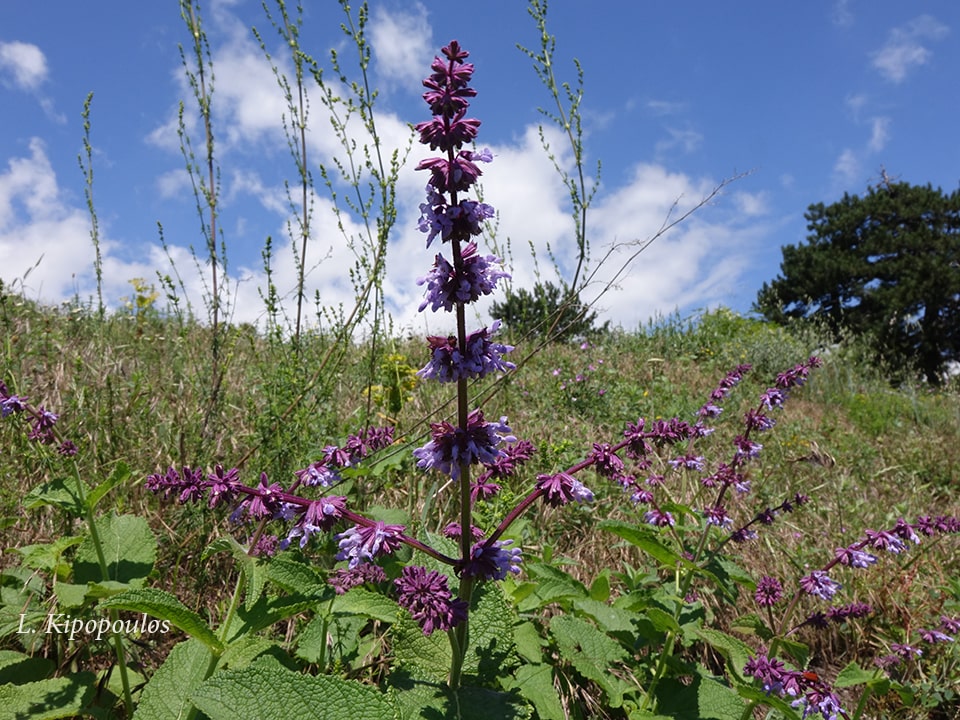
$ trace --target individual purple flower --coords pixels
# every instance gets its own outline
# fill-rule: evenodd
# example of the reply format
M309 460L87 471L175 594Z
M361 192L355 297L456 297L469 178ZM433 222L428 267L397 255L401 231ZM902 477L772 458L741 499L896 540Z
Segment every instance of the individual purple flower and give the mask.
M743 543L758 538L758 533L751 528L743 527L732 532L730 536L731 540L737 543Z
M302 484L310 486L320 486L326 488L331 487L339 481L340 477L339 473L329 467L326 462L321 460L313 463L305 468L295 471L295 474Z
M168 497L179 492L178 499L181 504L202 499L205 487L203 468L192 469L186 466L180 471L171 466L164 475L154 474L147 477L145 484L148 490L155 493L161 492Z
M671 513L663 511L658 508L653 508L645 513L644 520L649 524L659 527L673 526L675 522Z
M878 559L876 556L854 547L835 548L835 556L841 564L854 568L864 569L876 563Z
M445 537L453 539L459 539L462 534L462 527L460 523L453 522L447 524L443 529L442 533ZM470 528L471 537L475 540L480 540L484 538L485 534L483 530L475 526L471 525Z
M880 550L885 550L894 554L898 554L904 551L907 547L901 538L885 530L877 531L868 528L865 532L869 547Z
M775 658L770 658L764 655L758 655L749 659L744 667L744 675L759 680L764 692L780 694L782 692L785 667L781 661Z
M704 457L689 454L670 459L668 463L675 469L679 468L697 471L702 471L704 467Z
M23 412L26 408L26 397L19 397L15 395L6 395L4 394L0 400L0 417L6 417L12 414Z
M705 508L703 513L708 525L713 525L722 528L729 528L732 524L732 520L727 513L726 509L721 505L716 505Z
M272 517L281 511L282 505L279 495L284 489L277 483L269 484L267 473L263 471L260 476L260 481L256 489L256 493L248 495L238 506L230 516L230 521L239 522L244 515L255 520Z
M825 600L830 600L841 587L840 583L833 580L823 570L814 570L814 571L800 579L799 583L802 590L807 593Z
M334 588L336 594L341 595L353 588L366 584L374 585L386 581L387 577L382 567L372 563L364 563L352 568L338 568L327 578L327 582Z
M912 657L922 657L923 653L921 649L908 644L892 643L890 647L893 653L903 659L909 659Z
M431 635L435 630L448 631L466 619L469 607L467 602L458 598L454 599L448 585L447 577L435 571L417 566L405 566L401 572L401 576L394 581L398 594L398 603L410 612L412 617L420 626L425 635Z
M70 440L63 440L59 446L57 451L61 456L68 457L73 457L80 451L74 442Z
M783 596L783 590L782 585L779 580L773 577L764 575L759 581L755 593L755 600L760 607L771 607L780 602Z
M236 487L239 483L239 471L236 467L226 471L219 462L215 467L213 472L207 476L209 483L208 487L210 495L208 505L211 509L221 504L230 504L236 496Z
M337 535L340 550L336 556L336 560L348 560L348 566L353 569L362 563L371 561L378 556L392 553L398 549L402 543L399 536L406 527L402 525L392 525L377 521L369 526L356 525Z
M761 432L771 430L775 425L775 420L763 413L751 408L745 415L744 422L747 430Z
M938 630L932 629L920 629L919 632L921 639L925 642L933 644L942 643L953 642L955 638Z
M509 539L491 543L478 543L472 547L470 560L462 567L462 575L469 577L477 577L487 580L503 580L508 573L519 574L522 560L522 551L518 548L509 548L513 541Z
M494 462L486 465L486 471L478 478L478 482L490 478L506 478L515 474L518 467L527 462L537 450L529 440L519 440L502 449L501 453Z
M587 503L592 502L594 498L593 493L574 477L566 472L560 472L550 475L538 475L536 486L541 492L545 502L552 507L558 507L575 500L580 503Z
M954 618L944 615L940 617L941 622L941 626L947 633L960 634L960 618Z
M866 603L852 603L847 605L838 607L830 607L825 616L834 623L841 623L853 618L862 618L874 612L872 606Z
M452 311L456 304L473 302L482 296L491 294L495 288L497 281L502 278L510 278L509 274L500 269L502 261L494 255L481 256L477 254L476 244L471 242L462 250L463 268L462 274L458 274L452 265L440 253L436 256L434 268L425 277L418 280L417 285L427 285L426 298L419 308L420 312L430 305L435 312L441 308L447 311Z
M453 116L435 116L431 120L418 123L415 128L420 135L420 143L430 146L431 150L439 149L445 151L457 148L474 140L478 132L481 122L474 118L465 118L466 108L457 111ZM438 189L444 189L438 185Z
M780 388L772 387L766 390L760 397L761 405L767 409L782 407L786 399L786 394Z
M499 423L485 421L481 410L477 409L469 413L467 429L461 429L445 421L431 424L432 438L426 445L413 451L413 455L417 458L417 466L423 469L435 469L457 480L460 478L460 464L494 463L502 452L497 446L502 442L513 442L517 439L512 435L506 417L502 417Z
M912 525L908 523L902 518L899 518L891 532L906 542L911 542L918 545L921 542Z
M756 457L763 448L762 444L756 442L743 435L739 435L734 439L735 451L735 463L741 463L746 459Z
M607 443L594 443L592 452L589 454L587 459L592 462L597 473L604 477L613 478L620 476L623 472L624 468L624 463L615 453L611 445Z
M807 718L814 712L819 713L824 720L837 720L843 713L839 698L825 687L816 687L807 691L802 697L798 698L791 703L791 707L803 709L802 718Z

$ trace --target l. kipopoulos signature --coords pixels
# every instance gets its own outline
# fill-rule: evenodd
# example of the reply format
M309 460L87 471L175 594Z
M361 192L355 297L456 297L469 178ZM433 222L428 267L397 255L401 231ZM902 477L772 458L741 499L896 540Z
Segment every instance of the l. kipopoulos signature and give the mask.
M170 621L151 618L145 614L133 619L94 618L90 619L75 618L63 613L50 613L45 616L45 621L40 628L27 626L29 613L21 613L18 627L17 634L34 634L40 632L46 634L56 634L68 636L71 642L79 634L87 635L98 641L106 634L147 634L170 632Z

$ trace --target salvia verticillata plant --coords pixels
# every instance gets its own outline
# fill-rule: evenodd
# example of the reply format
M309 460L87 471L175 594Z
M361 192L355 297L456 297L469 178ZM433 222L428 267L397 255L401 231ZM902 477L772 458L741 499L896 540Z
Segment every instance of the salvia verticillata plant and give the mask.
M752 368L744 363L730 370L690 417L639 417L618 436L588 441L575 462L535 463L536 447L476 400L475 384L516 371L511 346L497 340L500 322L478 328L467 326L469 304L498 291L507 274L500 258L480 249L481 229L495 211L475 193L482 166L495 160L491 151L474 149L481 121L469 116L474 68L458 41L450 41L433 61L423 96L431 116L414 129L433 154L417 164L428 176L418 224L434 257L424 275L421 311L451 313L456 328L448 335L425 338L425 364L414 376L452 390L454 411L437 415L399 478L416 471L437 478L442 490L424 499L421 519L361 502L351 483L358 477L404 466L395 458L416 441L392 427L370 426L324 447L288 479L224 465L171 467L146 478L145 487L169 499L225 511L245 543L226 536L204 553L229 552L240 569L235 590L217 595L217 626L167 592L142 585L153 564L130 560L129 517L94 517L95 502L121 481L115 477L87 492L78 472L73 496L53 486L39 492L62 507L74 506L86 524L99 573L54 571L57 598L78 607L151 614L186 634L139 694L137 711L145 717L189 716L283 718L302 714L338 720L357 717L562 718L753 717L765 707L777 718L861 718L871 695L908 691L903 672L954 642L960 620L947 608L922 628L906 628L896 642L881 643L872 669L849 663L836 677L811 655L807 635L867 620L881 609L845 594L849 574L870 572L884 556L896 558L960 532L952 516L925 516L869 530L791 578L769 571L756 578L733 560L749 554L771 526L809 511L811 488L799 488L767 501L759 466L779 412L822 362L814 356L786 370L738 417L731 397ZM639 568L601 568L588 588L546 550L526 545L519 519L536 505L550 517L592 513L599 497L617 515L592 524L626 542L621 558L638 549ZM0 385L0 415L21 418L28 440L71 458L78 450L56 433L56 415ZM578 394L595 368L588 364L583 373L545 378ZM429 502L449 487L456 495L454 522ZM716 629L715 614L744 608L729 632ZM267 629L288 620L295 642L281 642ZM127 649L117 633L111 636L121 670ZM126 715L132 715L133 695L124 679ZM395 411L405 402L399 378Z

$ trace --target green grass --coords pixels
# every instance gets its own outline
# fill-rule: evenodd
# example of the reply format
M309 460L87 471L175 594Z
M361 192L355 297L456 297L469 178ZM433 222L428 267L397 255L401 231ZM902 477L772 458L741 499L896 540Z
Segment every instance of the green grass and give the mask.
M246 326L227 333L225 393L206 428L202 412L210 370L208 329L149 312L139 315L116 314L101 321L86 307L43 308L10 294L0 298L4 382L14 391L61 414L60 430L80 446L79 468L90 484L107 477L118 460L131 466L132 481L109 496L116 509L145 516L161 540L153 584L176 593L189 607L219 610L218 589L231 585L234 569L221 555L204 561L200 552L216 536L236 532L222 512L161 502L141 488L144 477L172 465L240 464L250 485L262 471L284 485L326 445L339 442L366 423L395 422L401 442L384 471L354 478L352 501L358 508L399 507L410 518L426 517L425 505L432 507L429 530L454 519L454 493L414 468L409 451L425 442L430 423L451 412L449 388L433 384L404 387L402 407L370 404L365 390L372 382L368 365L350 361L368 354L363 346L344 347L317 374L331 341L322 335L304 336L299 355L280 337L265 338ZM830 560L834 548L850 542L866 527L888 527L900 516L960 514L957 491L960 468L960 395L954 390L931 391L919 384L892 387L878 370L862 363L855 344L831 348L823 365L777 417L778 426L763 438L764 452L751 470L753 494L731 510L749 518L763 502L773 506L796 491L810 495L812 504L769 529L738 560L752 573L791 577ZM593 442L617 442L627 421L677 416L691 420L709 392L733 365L750 361L755 367L728 402L719 430L698 449L714 461L724 459L742 416L779 372L804 359L822 344L813 335L796 334L721 310L688 324L671 317L636 332L611 332L589 342L548 345L483 397L486 416L507 415L515 434L536 444L539 453L493 505L479 512L478 521L492 526L540 473L555 472L581 460ZM920 562L884 562L868 576L845 578L860 599L895 611L892 623L805 638L826 661L841 666L851 658L868 658L931 612L957 612L959 555L931 552ZM599 518L639 519L620 491L591 474L582 478L598 492L594 506L535 511L510 530L531 557L568 557L573 574L589 584L602 569L643 568L646 559L593 529ZM34 448L14 421L0 424L0 516L17 519L6 529L1 568L18 562L14 549L69 533L62 515L53 508L24 511L22 503L30 489L57 476L57 465ZM394 367L420 367L428 356L423 341L398 339L383 345ZM677 493L690 500L699 490L693 478ZM712 599L717 616L734 615L718 597ZM807 462L814 447L833 463ZM384 386L391 376L375 367L373 382ZM517 340L516 360L525 356L525 345ZM750 609L750 598L740 598L741 611Z

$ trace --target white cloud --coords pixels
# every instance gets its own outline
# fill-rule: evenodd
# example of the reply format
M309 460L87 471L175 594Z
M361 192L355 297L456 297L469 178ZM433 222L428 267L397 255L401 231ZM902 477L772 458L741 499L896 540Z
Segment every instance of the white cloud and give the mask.
M860 163L855 152L851 149L847 148L841 154L835 163L834 168L834 174L837 180L845 185L849 185L858 181L860 177Z
M380 77L416 88L426 73L433 52L432 31L427 19L427 11L421 2L415 2L406 10L390 12L381 5L374 6L369 25L370 39L376 63L376 71Z
M846 27L854 24L854 16L850 9L851 0L835 0L831 13L831 20L835 26Z
M686 103L663 100L652 99L646 102L646 108L654 115L661 116L678 114L686 109Z
M655 144L655 153L659 157L676 148L680 148L683 152L688 154L694 152L701 146L704 139L703 134L691 129L683 129L668 127L666 131L669 137L661 140Z
M30 91L35 90L45 81L48 75L48 71L46 59L42 51L35 45L16 41L0 43L0 70L3 70L5 75L11 76L14 84L21 89Z
M887 41L883 47L872 55L872 65L887 79L895 83L903 82L911 70L929 62L933 52L927 46L927 42L940 40L949 33L949 28L930 15L921 15L903 26L891 30Z
M880 152L885 148L890 138L890 133L891 119L888 117L876 117L871 119L871 135L868 143L868 147L871 152Z
M79 209L70 207L64 202L43 143L39 138L33 138L29 145L29 156L9 159L6 172L0 173L0 273L8 286L17 285L30 296L61 301L71 296L71 288L86 284L82 279L91 273L94 254L90 236L89 216Z

